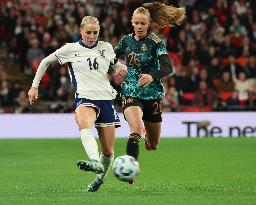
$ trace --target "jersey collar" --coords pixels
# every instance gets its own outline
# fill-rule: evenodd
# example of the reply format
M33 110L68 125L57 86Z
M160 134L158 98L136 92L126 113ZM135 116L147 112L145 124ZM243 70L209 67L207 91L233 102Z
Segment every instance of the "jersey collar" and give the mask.
M143 38L139 40L136 40L135 37L135 33L132 33L132 37L136 42L140 42L146 39L150 33L148 31L148 34Z
M85 44L84 43L82 39L80 39L79 42L79 44L83 46L84 47L85 47L89 49L95 48L97 46L98 42L97 40L96 42L93 46L89 47Z

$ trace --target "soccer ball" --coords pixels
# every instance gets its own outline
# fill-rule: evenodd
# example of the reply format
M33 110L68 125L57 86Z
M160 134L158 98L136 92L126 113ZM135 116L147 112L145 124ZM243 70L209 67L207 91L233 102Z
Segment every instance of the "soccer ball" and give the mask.
M124 155L118 157L114 160L112 168L115 176L120 180L123 181L128 181L132 180L138 175L140 171L139 164L135 159L134 157L128 155Z

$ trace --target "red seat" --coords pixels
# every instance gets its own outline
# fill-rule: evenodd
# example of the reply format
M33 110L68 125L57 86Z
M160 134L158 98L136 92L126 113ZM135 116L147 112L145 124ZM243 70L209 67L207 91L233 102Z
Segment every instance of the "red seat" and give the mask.
M3 113L13 113L13 110L11 108L7 107L3 109Z
M245 106L248 102L248 100L239 100L239 102L241 106Z
M181 112L199 112L199 108L198 107L190 106L182 106L180 109Z
M232 96L233 92L220 92L219 95L220 98L225 101Z
M202 107L200 111L203 112L211 112L212 110L213 109L209 106L205 106L207 107Z
M38 60L34 60L31 64L33 72L36 73L37 70L40 64L41 60L37 59Z
M44 86L48 86L50 79L49 75L46 73L42 76L41 83L41 85ZM34 60L32 63L32 69L34 73L35 74L40 64L41 60L37 59L38 60Z
M212 110L213 109L209 106L202 107L200 108L201 107L189 106L182 106L180 109L181 112L211 112Z
M172 61L174 66L175 65L181 65L181 57L176 54L178 53L173 52L169 52L168 55L168 56Z
M187 93L183 93L182 97L187 100L192 101L194 100L194 95L196 95L192 92L185 92Z

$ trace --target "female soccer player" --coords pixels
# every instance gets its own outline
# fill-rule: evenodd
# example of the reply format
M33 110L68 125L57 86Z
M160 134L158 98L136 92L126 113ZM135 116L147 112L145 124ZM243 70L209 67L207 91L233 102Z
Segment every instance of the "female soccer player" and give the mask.
M160 140L161 124L162 119L161 115L162 111L162 98L164 95L164 90L161 82L161 78L174 73L169 59L167 53L166 47L157 35L149 31L149 28L151 23L160 27L179 25L185 17L185 9L172 7L158 2L146 3L141 7L137 8L134 12L131 21L134 28L134 34L130 34L124 37L114 50L118 58L121 54L125 54L126 60L126 64L128 72L122 85L121 94L122 92L122 106L125 118L129 124L130 130L130 135L128 139L126 151L128 155L130 155L137 159L139 154L139 144L143 131L143 120L146 133L145 142L145 147L149 150L156 150Z
M110 43L98 41L100 26L97 18L89 16L85 16L82 20L80 28L80 33L82 38L79 42L73 43L68 43L41 61L31 87L28 93L30 104L33 104L38 98L38 89L39 83L46 69L56 64L67 64L72 84L75 91L75 100L74 104L75 110L75 118L79 127L82 143L89 159L88 161L78 161L77 165L81 170L88 171L92 171L98 174L95 180L88 186L87 191L92 192L97 191L105 179L114 158L115 127L120 126L120 122L114 108L113 101L117 93L110 84L107 73L110 65L114 65L114 68L117 74L122 76L126 74L126 66L120 63L116 60L114 51ZM101 150L102 154L99 156L97 143L93 135L92 128L94 123L97 129L101 146Z

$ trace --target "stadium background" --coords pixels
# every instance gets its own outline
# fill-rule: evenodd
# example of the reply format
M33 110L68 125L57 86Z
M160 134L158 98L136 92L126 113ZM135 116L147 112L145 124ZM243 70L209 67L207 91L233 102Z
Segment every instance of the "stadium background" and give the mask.
M84 189L94 176L93 174L84 175L78 171L74 163L84 155L79 137L70 133L71 129L77 132L72 112L73 94L66 67L48 70L41 83L39 101L32 107L28 105L27 93L38 65L43 58L67 42L79 40L79 24L84 15L92 15L99 18L101 25L100 38L115 46L123 35L132 32L130 18L134 9L141 5L142 1L126 0L0 0L0 138L19 138L76 137L72 139L0 139L0 204L95 204L186 204L215 204L256 204L256 180L255 176L256 142L255 110L256 106L256 20L256 0L182 0L162 1L177 6L186 6L187 18L181 26L153 31L165 42L176 71L176 76L172 78L167 77L163 80L166 91L163 110L166 117L163 129L164 137L179 137L173 130L185 130L188 137L188 123L192 122L190 134L201 138L161 139L160 148L155 152L147 152L141 143L140 165L142 171L133 187L117 181L111 173L101 190L94 195L87 194ZM126 139L118 139L116 141L115 156L124 154ZM111 81L118 91L122 80L114 77ZM117 108L120 112L120 99L116 99ZM248 136L231 138L230 129L232 129L234 136ZM54 135L56 130L61 131L65 134ZM230 138L222 138L223 133ZM210 138L206 136L215 136L218 138ZM66 123L67 115L70 120Z
M175 0L163 2L186 7L187 17L184 23L180 26L155 31L166 45L177 74L174 78L165 77L164 82L166 93L164 101L164 111L184 112L213 111L255 110L256 102L256 85L255 81L256 73L256 30L255 15L256 1L210 0ZM40 61L46 56L67 42L73 42L79 40L79 24L85 15L92 15L99 18L101 26L100 39L109 42L114 46L118 43L122 36L132 32L130 20L133 10L141 5L142 1L128 0L81 0L58 0L54 1L44 0L23 0L17 1L1 0L0 27L0 113L43 113L63 113L72 111L73 94L66 67L47 70L47 74L43 77L40 88L40 102L35 106L29 108L26 94ZM120 91L121 79L113 78L112 81L115 88ZM120 97L115 101L120 112ZM201 94L207 89L206 95Z

